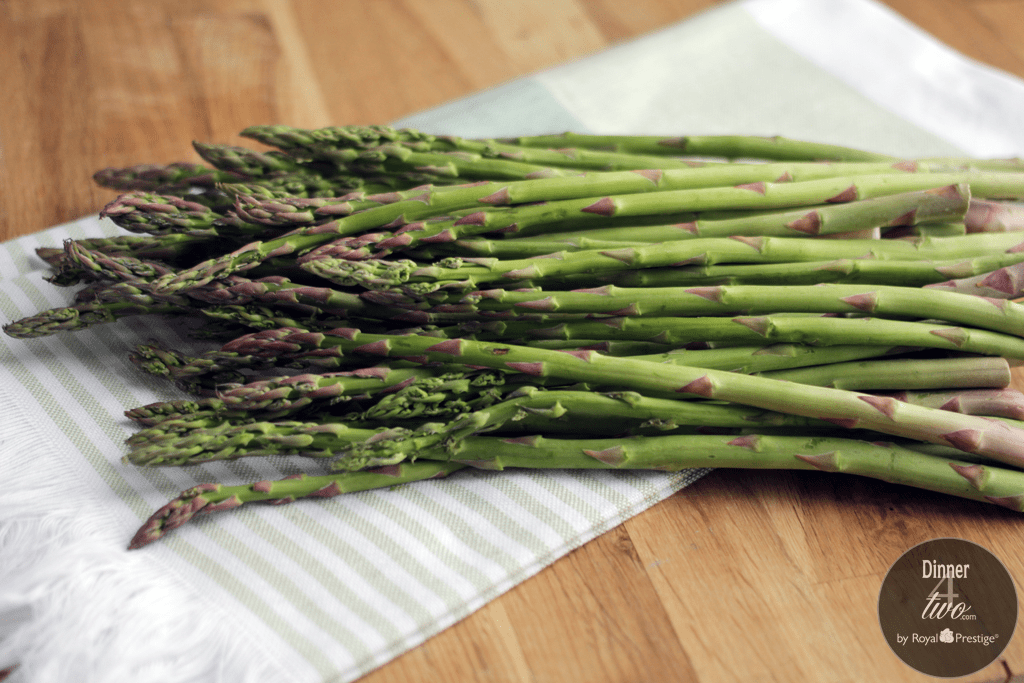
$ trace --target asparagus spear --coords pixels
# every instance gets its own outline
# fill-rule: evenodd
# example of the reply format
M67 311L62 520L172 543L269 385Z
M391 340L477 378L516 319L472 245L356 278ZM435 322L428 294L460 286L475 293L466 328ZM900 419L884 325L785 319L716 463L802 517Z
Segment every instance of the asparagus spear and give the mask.
M968 232L995 232L1018 231L1024 230L1024 208L1017 204L979 199L975 199L970 202L970 206L965 218L965 224Z
M77 305L46 310L34 316L29 316L5 325L3 329L6 334L16 339L27 339L53 335L59 332L77 331L100 324L110 323L126 316L154 314L171 314L184 312L179 306L162 302L146 305L130 302L122 302L99 305Z
M888 160L911 167L918 163L927 162L943 164L953 168L960 168L976 166L1006 170L1021 170L1022 166L1020 159L996 159L992 160L941 158L934 159L904 160L860 149L791 139L779 136L765 137L738 135L723 135L668 137L627 135L597 135L569 132L559 135L524 136L507 138L507 142L523 146L540 147L596 149L678 156L719 157L730 159L785 159L817 161Z
M673 435L616 439L551 439L538 435L508 439L482 436L465 438L454 445L446 459L480 468L500 470L509 467L537 469L655 469L669 471L707 467L765 469L815 469L828 472L856 474L895 483L949 493L978 501L1007 504L1014 509L1022 510L1020 501L999 501L1002 492L1017 489L1024 480L1024 473L990 464L980 465L971 461L934 457L892 442L873 442L841 437L776 436L755 433L737 437L732 435ZM998 482L1012 486L1001 491L986 486ZM431 451L432 459L441 460L444 456Z
M693 342L729 342L744 345L786 343L804 343L817 346L872 344L892 347L904 345L1024 359L1024 346L1016 336L920 321L904 321L879 318L842 318L771 314L762 316L670 318L649 318L627 317L559 322L555 324L498 321L462 324L445 332L447 337L465 336L486 341L499 339L520 338L654 341L680 347Z
M260 419L273 420L318 406L333 406L338 400L351 399L362 400L382 392L391 394L412 387L423 392L423 379L437 378L439 374L452 371L449 366L406 367L400 362L350 370L317 374L308 372L286 377L219 385L216 397L189 401L157 402L126 411L126 416L142 425L153 426L165 420L199 416L232 415L260 415ZM747 373L755 373L817 365L831 380L813 380L823 384L834 379L833 374L841 374L845 361L882 356L896 356L915 350L906 347L846 346L818 348L787 344L765 347L742 347L663 353L634 357L653 362L673 363ZM1007 363L1001 359L983 358L949 363L961 384L973 377L973 386L1004 386L1007 380L1003 376ZM511 378L478 372L462 373L475 386L489 387L510 382ZM181 357L173 356L157 370L159 374L174 375L185 362ZM154 346L149 352L159 354L167 353ZM925 365L925 376L936 377ZM937 385L933 378L928 386ZM948 379L938 386L949 385ZM426 387L436 393L437 387Z
M1006 388L1011 380L1010 367L1006 359L994 357L948 357L950 358L892 359L853 361L833 364L762 372L761 376L792 382L860 391L917 390L967 388ZM919 401L914 402L919 405L925 405Z
M217 235L217 226L225 219L223 211L218 211L205 204L172 195L162 195L144 191L133 191L122 194L107 204L100 212L100 217L110 219L118 226L131 232L146 233L153 235L186 234L198 236ZM231 206L225 201L224 210Z
M653 268L609 274L601 277L599 281L624 287L666 287L707 286L741 284L746 285L805 285L831 282L851 284L885 284L911 287L935 285L948 281L951 276L954 280L987 274L998 269L1024 262L1024 251L969 258L935 261L923 260L917 261L844 258L830 261L817 261L756 264L695 265L671 268ZM992 291L975 288L953 288L962 293L986 296L995 296Z
M254 334L227 344L222 350L258 356L266 353L265 344L311 350L335 348L344 352L377 356L421 359L426 362L450 362L518 371L535 377L552 377L567 381L619 386L641 392L680 393L832 421L841 426L870 429L884 433L951 446L1016 466L1024 463L1024 430L981 418L934 410L842 390L795 384L761 377L675 365L661 365L628 358L604 356L591 352L573 353L459 339L439 341L434 337L418 335L373 335L349 328L336 330L330 335L292 334L285 330Z
M189 265L213 253L222 253L224 249L217 249L218 242L207 237L174 233L160 236L144 235L127 235L104 238L87 238L75 240L76 244L89 251L99 253L112 258L133 258L143 261L160 261L174 266ZM65 248L38 247L36 251L37 255L53 267L55 272L46 279L57 286L71 286L91 279L95 272L89 268L84 268L69 257Z
M365 209L378 207L383 203L365 198L365 193L351 193L335 197L282 197L258 191L265 188L255 186L247 187L235 186L233 190L235 201L234 210L242 218L250 222L276 227L287 227L291 228L327 222L339 216L346 216Z
M961 391L912 391L904 390L885 394L901 401L958 412L1020 420L1024 420L1024 393L1012 388L1003 388L999 389L981 389Z
M525 148L493 140L479 141L447 136L437 137L411 129L397 129L380 126L358 126L336 127L308 130L277 125L273 126L253 126L243 130L242 135L279 148L333 162L342 168L357 169L368 160L378 160L382 156L400 159L410 166L439 173L468 176L474 172L489 177L521 177L528 174L557 174L560 168L602 170L618 170L689 167L686 162L664 157L584 151L575 154L566 151ZM449 167L453 160L457 167Z
M671 213L717 209L770 209L849 201L970 182L972 193L1024 196L1024 173L915 174L845 177L789 183L758 183L746 186L677 190L670 189L684 181L686 171L667 170L652 178L642 172L591 173L573 177L424 189L416 200L407 199L347 216L326 224L298 229L276 239L253 243L217 259L213 259L158 281L158 287L169 292L203 284L241 269L250 268L265 258L307 251L339 238L382 227L395 227L449 211L487 204L504 204L527 201L552 201L565 198L585 197L591 200L577 210L611 216L628 205L645 204L649 213ZM603 188L613 188L617 195L604 195Z
M595 239L649 242L698 237L729 237L739 235L772 235L797 237L846 233L874 227L904 225L935 221L962 220L969 205L967 186L951 186L948 191L937 192L926 190L903 193L851 202L810 207L805 209L762 212L749 214L734 212L719 215L706 213L695 216L693 220L664 227L644 225L643 229L613 228L584 230L573 232L564 231L564 222L558 224L559 232L547 238L589 237ZM522 237L538 233L528 222L521 219L516 222L515 236Z
M589 147L557 146L553 149L538 145L517 144L511 140L462 138L457 136L435 136L410 128L397 129L385 126L355 126L331 127L309 130L280 125L248 127L241 135L296 154L331 160L342 166L383 149L404 148L410 153L421 152L463 153L463 159L480 158L509 160L550 167L562 167L591 170L640 170L723 166L737 166L741 164L718 164L677 157L680 138L663 139L658 147L647 147L649 153L640 154ZM691 138L693 144L727 148L772 149L773 153L762 158L805 162L806 167L826 174L841 161L849 168L859 163L863 169L873 168L880 172L897 170L910 172L968 170L980 163L1002 170L1018 170L1015 165L964 159L946 159L907 161L853 149L778 138L768 139L745 136ZM651 139L630 136L617 138L623 143L643 145ZM820 158L809 155L811 149L828 154L831 164L822 164ZM779 173L769 179L783 177L786 173Z
M498 431L534 416L573 425L581 419L602 422L602 433L624 432L638 426L655 425L661 430L685 426L724 428L746 428L754 426L829 427L829 422L735 405L651 397L628 391L601 393L584 390L541 390L527 385L484 407L469 406L449 412L426 415L414 407L410 414L407 403L408 394L388 394L385 398L395 398L384 415L379 411L350 416L320 415L316 421L229 421L217 414L186 413L179 419L170 415L129 438L130 451L125 458L134 464L151 466L188 465L221 460L270 455L295 455L320 458L340 458L332 466L341 469L357 469L419 457L421 451L440 445L450 445L473 433ZM413 428L396 427L396 416L418 418ZM446 418L448 425L426 421L425 417Z
M140 407L126 412L126 416L141 424L152 426L170 417L177 418L202 412L240 411L248 413L291 414L315 404L331 405L340 399L351 398L359 399L393 393L422 381L438 377L446 368L403 367L382 364L367 368L319 374L308 373L223 386L215 398L186 402L161 402ZM467 383L491 386L499 383L492 373L482 378L479 372L460 375ZM265 415L264 419L277 419Z
M566 291L520 291L501 289L479 290L463 297L458 301L481 311L499 311L511 308L552 313L583 313L596 316L680 316L757 315L771 312L856 313L895 318L938 319L968 326L1024 336L1024 306L1001 299L991 299L934 289L877 285L820 284L808 286L723 286L684 288L622 288L612 285L597 288Z
M778 343L780 344L735 346L723 348L690 349L684 348L655 353L633 354L609 354L632 356L636 359L659 363L677 364L739 372L746 374L814 366L828 367L836 364L881 357L896 357L919 350L912 347L903 346L859 345L816 346L796 343ZM608 353L601 348L594 348L599 352Z
M201 164L182 162L169 164L141 164L123 168L107 168L94 173L93 180L102 187L123 191L137 190L160 193L170 193L186 192L191 188L209 189L220 183L243 182L252 178L241 174L209 168Z
M593 135L567 132L559 135L520 136L506 139L511 144L533 147L599 149L633 153L680 156L768 159L781 159L819 161L899 161L892 156L839 146L795 140L779 136L761 137L736 135L671 137L624 135Z
M647 468L674 470L703 467L733 467L767 469L810 469L858 475L1000 505L1019 511L1024 493L1024 473L998 466L932 456L894 444L861 442L853 439L755 436L723 437L689 435L681 438L667 436L625 440L559 440L533 437L506 439L471 436L454 446L455 453L442 453L447 462L422 458L372 470L335 473L321 476L300 475L280 480L230 487L219 484L203 484L187 489L148 518L130 542L129 549L137 549L155 541L199 514L231 509L251 502L288 503L307 496L321 498L445 476L469 465L499 470L506 467L614 469Z
M695 162L658 155L642 155L579 149L558 149L531 148L501 142L495 139L479 140L448 136L433 136L411 128L399 129L383 126L348 126L305 130L282 126L254 126L243 131L243 135L283 149L311 150L322 149L324 154L335 153L341 161L360 151L367 151L383 144L397 143L416 151L467 152L493 158L501 158L542 165L596 170L617 170L689 167Z
M417 244L443 244L490 232L515 234L516 239L502 246L511 251L520 243L520 236L544 234L554 230L559 232L548 237L548 241L578 238L628 242L659 242L702 237L831 235L890 225L908 225L919 221L962 220L967 209L969 192L964 184L936 190L918 191L838 204L768 212L726 212L727 218L711 213L653 211L647 202L623 206L611 219L607 214L582 211L589 203L571 200L480 211L457 211L449 218L441 217L408 225L377 240L375 256L381 257L396 249L406 249ZM594 227L576 232L563 233L568 228L585 228L596 225L614 227ZM647 225L657 221L670 225Z
M324 255L299 261L304 270L341 285L385 289L400 286L407 293L429 293L444 288L477 289L486 284L541 282L546 278L569 283L586 283L610 274L646 269L729 263L785 263L842 259L924 260L963 259L995 253L1018 253L1018 243L1013 233L992 233L959 237L925 238L915 242L899 240L854 240L826 241L814 239L759 237L705 238L658 244L646 244L621 248L554 252L543 257L519 259L450 258L426 266L409 259L392 260L374 259L360 261Z
M202 159L218 170L233 172L243 176L255 179L284 175L307 174L317 176L322 176L333 171L328 167L318 167L305 160L277 151L261 152L238 146L205 143L194 141L192 146Z
M90 276L109 280L129 282L139 284L175 271L164 263L125 256L112 256L105 253L87 248L81 241L67 240L64 245L65 249L65 262L69 265L87 272Z
M1001 299L1015 299L1024 296L1024 263L1015 263L991 271L929 284L925 286L939 290L962 293Z
M240 370L247 369L264 370L277 367L289 367L289 362L283 359L265 360L228 352L207 352L197 356L191 356L167 347L154 340L138 345L129 356L129 360L141 370L155 376L173 380L187 392L202 395L219 385L240 383L246 377Z
M168 234L159 236L147 235L120 235L112 237L86 238L75 240L82 248L112 256L121 256L160 261L172 264L181 264L196 260L217 249L223 243L203 235Z
M155 296L130 281L111 284L101 284L83 291L80 295L80 301L70 306L49 309L4 325L3 330L8 336L20 339L37 338L63 332L77 331L96 325L110 323L129 316L158 314L169 315L183 314L189 311L189 304L186 298L174 295L168 296Z
M208 403L208 411L197 403L156 405L139 415L150 427L128 439L133 451L126 457L138 465L181 465L273 453L344 459L335 466L353 468L389 462L403 454L416 456L409 448L424 449L441 442L453 443L471 433L500 431L518 423L537 426L537 417L546 430L616 434L649 427L662 431L683 425L710 428L786 427L815 428L832 427L827 421L728 404L645 396L632 391L597 392L572 388L540 391L534 386L509 387L512 391L498 391L492 375L464 375L457 372L437 375L418 375L378 392L380 399L369 409L341 417L320 413L316 422L269 422L251 413L310 405L284 396L296 385L269 386L269 392L254 384L239 389L255 391L255 401L239 400L228 392ZM939 382L934 369L911 360L932 380L918 382L917 386L1004 386L1009 372L1004 365L973 383L959 379L950 383L943 363L939 362ZM829 382L813 375L791 379L784 373L767 373L763 376L782 376L788 381L812 382L847 388L903 386L901 382L879 383L875 376L852 375L837 365L838 380ZM330 378L304 377L299 381L334 399L344 394L346 383L332 384ZM447 429L427 422L412 430L394 429L395 420L421 420L448 418ZM249 413L244 424L227 421L229 412ZM376 432L360 426L378 423L389 426ZM969 360L961 369L978 378ZM991 371L983 362L981 372Z
M573 150L614 150L618 152L651 154L655 159L686 154L695 156L746 157L754 158L767 151L772 153L761 158L770 159L831 160L899 160L893 157L840 146L823 144L779 137L718 136L663 137L627 135L591 135L568 132L560 135L526 136L500 139L470 140L448 136L435 136L416 129L375 125L332 127L308 130L285 126L253 126L242 131L241 135L284 149L303 148L318 145L327 145L337 149L363 149L386 143L401 143L416 149L431 149L433 144L439 141L449 146L441 149L458 149L457 145L463 142L484 145L511 145L511 148L496 146L496 152L528 151L522 148L547 148L569 152Z
M300 475L277 481L266 480L243 486L230 487L219 484L201 484L186 490L151 516L135 535L129 544L128 549L140 548L160 538L170 531L185 523L198 514L230 509L249 502L288 503L300 498L324 498L345 493L381 488L389 488L405 483L442 477L465 466L455 463L421 461L374 470L319 476Z

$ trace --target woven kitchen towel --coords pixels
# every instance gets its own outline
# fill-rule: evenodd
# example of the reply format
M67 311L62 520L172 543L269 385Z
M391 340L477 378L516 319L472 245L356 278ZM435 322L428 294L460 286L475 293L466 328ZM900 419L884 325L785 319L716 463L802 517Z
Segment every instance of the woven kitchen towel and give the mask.
M701 474L610 472L462 472L445 480L277 507L253 506L200 519L141 551L127 552L124 545L145 517L181 490L200 481L238 483L280 478L298 467L285 459L148 470L122 464L123 440L133 431L122 415L126 408L181 396L133 368L126 358L133 346L151 337L185 336L166 322L149 317L26 342L0 337L0 516L0 646L0 667L20 659L19 676L30 681L288 681L302 683L351 681L457 621L575 547L678 490ZM639 40L396 122L430 132L477 136L578 131L677 135L726 133L777 134L910 156L1024 154L1024 83L955 54L871 0L755 0L729 4ZM68 303L68 293L43 281L47 269L33 253L37 246L59 246L63 239L118 234L118 228L90 217L0 245L0 319L7 321Z

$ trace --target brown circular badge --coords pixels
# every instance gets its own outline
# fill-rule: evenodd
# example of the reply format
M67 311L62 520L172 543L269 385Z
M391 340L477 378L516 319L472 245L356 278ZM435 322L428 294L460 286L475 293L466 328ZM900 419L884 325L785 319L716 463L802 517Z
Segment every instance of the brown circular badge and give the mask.
M988 550L972 542L953 538L943 538L924 542L908 550L892 565L883 582L879 598L879 618L882 631L894 653L908 665L922 673L937 677L958 677L975 673L994 662L1008 644L1016 626L1018 608L1015 584L1003 564Z

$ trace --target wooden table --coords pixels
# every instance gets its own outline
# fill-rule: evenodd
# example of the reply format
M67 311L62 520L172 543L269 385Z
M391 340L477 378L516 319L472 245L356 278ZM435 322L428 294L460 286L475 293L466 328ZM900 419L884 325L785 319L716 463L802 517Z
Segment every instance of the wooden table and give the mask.
M655 30L716 4L710 0L546 0L534 2L499 0L343 0L335 2L289 0L0 0L0 72L4 93L0 116L0 239L11 238L94 212L114 196L91 183L92 171L108 166L192 160L191 140L249 144L234 135L250 123L275 121L304 127L385 122ZM458 624L365 678L368 683L435 681L932 681L908 668L888 649L878 626L876 604L880 582L891 563L917 542L945 535L973 540L996 552L1019 583L1024 577L1024 517L1007 511L883 484L822 474L719 471L572 553ZM887 4L966 55L1024 77L1024 0L887 0ZM1018 633L997 662L968 681L1002 681L1024 670L1024 633Z

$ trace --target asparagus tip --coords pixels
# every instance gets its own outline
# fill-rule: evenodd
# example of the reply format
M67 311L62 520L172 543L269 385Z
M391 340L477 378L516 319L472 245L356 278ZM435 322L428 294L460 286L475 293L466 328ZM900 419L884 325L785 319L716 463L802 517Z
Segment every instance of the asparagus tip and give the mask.
M128 550L134 550L143 547L161 538L170 531L187 522L202 510L210 505L211 500L203 495L209 493L218 491L222 486L218 484L201 484L181 492L178 497L169 502L152 514L138 530L129 543Z

